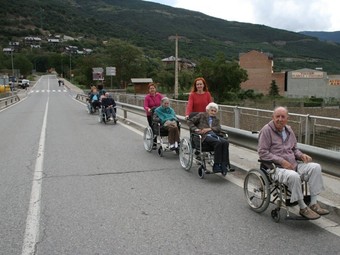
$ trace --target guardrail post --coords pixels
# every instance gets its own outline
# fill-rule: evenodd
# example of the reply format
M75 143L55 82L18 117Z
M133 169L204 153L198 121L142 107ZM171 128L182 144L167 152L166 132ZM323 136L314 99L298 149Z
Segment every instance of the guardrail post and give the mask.
M240 127L240 110L237 105L235 108L234 106L234 121L235 119L234 127L239 129Z
M124 120L125 119L127 119L127 110L123 109Z
M305 124L305 141L304 143L309 145L310 143L310 129L309 129L312 123L311 124L311 119L309 113L306 117Z

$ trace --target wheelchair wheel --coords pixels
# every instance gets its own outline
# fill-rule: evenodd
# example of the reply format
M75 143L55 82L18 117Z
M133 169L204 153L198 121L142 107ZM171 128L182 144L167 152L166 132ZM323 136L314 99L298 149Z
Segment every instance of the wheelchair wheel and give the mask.
M190 139L186 138L182 138L180 143L179 150L179 157L181 166L186 170L188 170L191 168L193 160L193 150L191 146L191 142Z
M280 220L280 208L276 208L271 211L271 215L272 219L276 222L279 222Z
M203 166L200 166L198 169L198 176L202 179L203 179L205 175L205 171Z
M103 122L103 114L101 109L99 109L98 118L98 122L101 123Z
M161 157L163 157L163 149L161 145L158 149L158 155Z
M247 201L252 210L259 213L264 211L268 208L270 201L270 193L269 182L267 177L261 170L255 169L251 169L248 173L245 178L244 183L244 193Z
M148 128L145 128L143 137L144 147L146 151L150 152L152 151L153 141L153 132L151 128L150 127L146 127Z

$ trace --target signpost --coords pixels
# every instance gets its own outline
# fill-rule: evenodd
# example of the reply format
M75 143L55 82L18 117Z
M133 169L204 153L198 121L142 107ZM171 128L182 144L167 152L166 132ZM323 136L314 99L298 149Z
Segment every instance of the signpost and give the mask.
M106 67L106 76L111 76L111 86L110 86L112 90L112 76L116 76L116 67Z
M92 68L92 73L94 82L95 81L102 81L104 80L103 69L104 68L98 67L96 68Z

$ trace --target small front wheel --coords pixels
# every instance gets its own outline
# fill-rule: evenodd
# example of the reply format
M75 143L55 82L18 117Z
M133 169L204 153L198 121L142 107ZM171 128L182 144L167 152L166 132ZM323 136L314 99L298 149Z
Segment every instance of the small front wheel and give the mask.
M271 213L272 218L275 222L279 222L280 220L280 209L278 208L274 209L271 211Z
M202 180L204 178L205 174L205 170L203 166L200 166L198 169L198 175Z
M161 145L158 149L158 155L161 157L163 157L163 149Z

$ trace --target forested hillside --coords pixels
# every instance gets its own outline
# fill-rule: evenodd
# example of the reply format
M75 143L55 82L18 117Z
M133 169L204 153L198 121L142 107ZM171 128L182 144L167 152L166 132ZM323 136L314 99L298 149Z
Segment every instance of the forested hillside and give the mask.
M0 18L0 27L1 31L0 40L2 47L6 47L10 41L15 41L29 35L36 36L46 36L50 34L59 34L80 38L85 46L93 47L100 46L100 42L114 38L123 39L136 46L141 47L147 56L163 58L174 54L174 45L173 36L177 34L181 37L180 44L180 57L187 58L197 62L203 57L214 57L216 53L222 51L229 59L238 59L239 53L255 49L272 53L274 57L276 70L308 67L312 68L319 67L330 73L340 73L340 44L321 42L316 38L297 33L272 28L260 25L226 21L208 16L201 13L170 7L159 4L137 0L48 0L14 0L2 4L2 14Z

